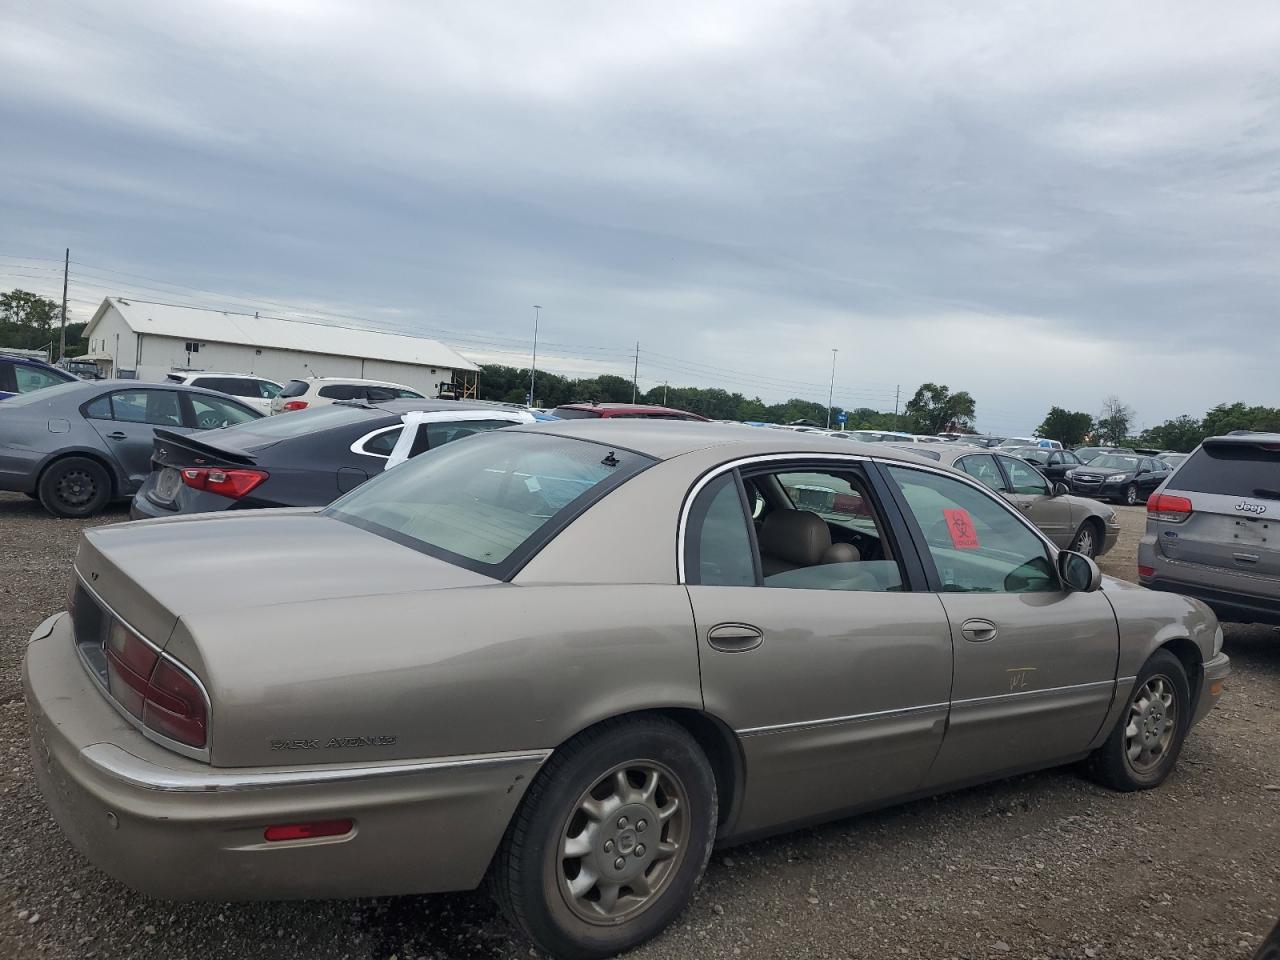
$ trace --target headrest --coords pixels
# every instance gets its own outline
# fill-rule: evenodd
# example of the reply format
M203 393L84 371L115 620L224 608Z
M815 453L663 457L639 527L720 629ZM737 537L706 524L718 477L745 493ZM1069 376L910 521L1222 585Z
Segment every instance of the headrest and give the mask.
M759 539L761 552L796 565L807 566L820 563L824 552L831 546L830 532L825 522L816 513L791 509L771 511L763 522Z
M847 563L857 562L861 559L860 552L854 544L842 542L832 544L823 553L820 562L824 564Z

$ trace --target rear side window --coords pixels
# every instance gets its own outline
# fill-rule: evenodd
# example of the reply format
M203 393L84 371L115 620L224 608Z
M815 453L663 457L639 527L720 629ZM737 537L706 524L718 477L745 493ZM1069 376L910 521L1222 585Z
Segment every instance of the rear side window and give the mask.
M365 387L348 384L329 384L321 387L318 391L319 397L335 400L350 400L365 397L366 393ZM286 392L281 395L290 395Z
M1280 500L1280 446L1268 447L1240 444L1216 444L1199 448L1179 467L1169 489L1231 496Z
M291 380L278 395L284 398L290 398L302 396L306 393L308 386L307 382L300 380Z

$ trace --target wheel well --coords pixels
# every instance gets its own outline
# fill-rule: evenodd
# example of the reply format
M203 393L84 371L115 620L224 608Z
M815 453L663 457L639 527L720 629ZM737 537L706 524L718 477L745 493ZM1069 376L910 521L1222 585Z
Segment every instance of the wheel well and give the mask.
M1186 671L1190 688L1193 715L1200 695L1203 670L1201 652L1195 643L1186 638L1175 638L1166 642L1160 649L1167 650L1178 658Z
M119 482L114 470L109 462L97 452L76 450L59 454L47 462L41 469L35 483L35 494L39 496L39 488L47 472L56 464L67 459L77 457L87 459L97 463L105 470L110 486L110 497L114 499L118 496Z
M707 756L715 777L718 799L718 827L723 827L733 822L737 815L745 776L745 765L738 739L729 727L717 718L696 709L671 707L642 711L610 717L608 721L661 716L676 722L686 730ZM585 729L593 729L598 723Z

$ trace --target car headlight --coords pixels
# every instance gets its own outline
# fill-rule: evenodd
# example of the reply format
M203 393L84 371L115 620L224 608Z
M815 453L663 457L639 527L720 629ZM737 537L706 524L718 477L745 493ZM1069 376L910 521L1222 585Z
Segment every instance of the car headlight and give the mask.
M1213 656L1215 657L1221 652L1224 642L1224 635L1222 627L1218 626L1215 633L1213 645Z
M1104 482L1109 483L1116 483L1123 482L1128 479L1126 475L1111 475L1106 478Z

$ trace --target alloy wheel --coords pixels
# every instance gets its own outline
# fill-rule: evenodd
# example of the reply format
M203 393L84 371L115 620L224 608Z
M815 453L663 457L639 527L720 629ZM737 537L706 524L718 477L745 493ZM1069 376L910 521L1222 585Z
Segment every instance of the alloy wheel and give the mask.
M687 852L691 821L690 806L684 785L672 770L656 761L636 760L615 766L580 796L564 823L558 853L559 886L566 905L578 918L596 925L615 925L641 913L659 898L679 868Z
M1157 674L1147 679L1131 701L1125 733L1126 755L1131 768L1138 774L1150 773L1164 761L1174 740L1178 719L1178 706L1172 683L1167 677Z
M1073 549L1091 558L1094 556L1094 537L1092 529L1086 526L1080 530L1077 536L1075 544Z
M1136 486L1130 485L1125 492L1125 501L1127 505L1136 505L1138 499Z

